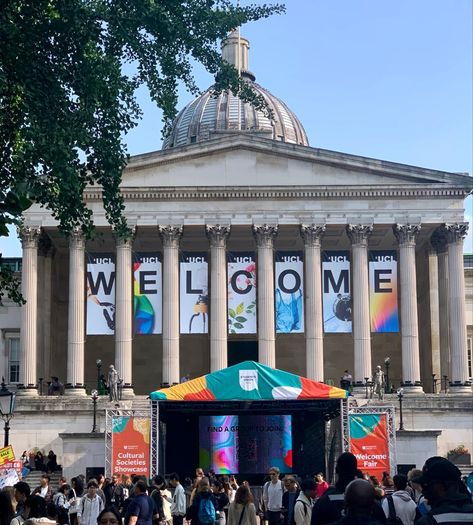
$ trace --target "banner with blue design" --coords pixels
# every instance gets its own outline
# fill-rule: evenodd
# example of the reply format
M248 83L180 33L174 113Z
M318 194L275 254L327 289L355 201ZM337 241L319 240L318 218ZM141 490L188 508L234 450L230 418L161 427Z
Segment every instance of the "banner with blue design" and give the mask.
M275 273L275 295L276 333L304 333L304 305L303 298L304 294L303 283L303 252L284 251L276 253Z

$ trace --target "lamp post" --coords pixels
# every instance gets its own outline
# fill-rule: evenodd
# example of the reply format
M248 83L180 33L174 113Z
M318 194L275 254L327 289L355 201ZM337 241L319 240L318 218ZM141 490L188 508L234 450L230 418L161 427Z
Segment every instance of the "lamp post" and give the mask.
M101 371L102 363L101 359L97 359L96 361L97 373L97 394L98 396L101 390Z
M96 416L97 406L97 402L99 395L97 390L93 390L91 393L91 397L93 404L93 426L91 432L94 433L97 431L96 428Z
M8 446L9 442L9 432L10 428L9 423L13 415L15 407L16 393L9 391L6 387L4 380L3 376L0 391L0 415L5 423L4 428L4 447Z
M432 390L435 395L437 392L437 383L436 374L432 374Z
M403 419L402 403L403 399L403 388L399 388L401 389L398 389L397 394L399 402L400 419L399 426L399 430L404 430Z
M365 379L365 398L368 399L368 384L369 378L367 377L363 378Z
M391 389L389 377L389 371L390 361L390 357L386 357L384 360L385 368L385 374L386 378L385 385L385 393L387 394L391 393Z

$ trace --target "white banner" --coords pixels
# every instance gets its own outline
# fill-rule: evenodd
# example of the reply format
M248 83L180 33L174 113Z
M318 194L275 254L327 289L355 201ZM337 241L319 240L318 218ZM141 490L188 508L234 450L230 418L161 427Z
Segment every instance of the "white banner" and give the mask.
M186 252L181 254L180 271L180 334L201 333L208 333L208 264L206 252Z
M275 275L275 297L276 333L304 333L303 284L303 259L302 252L276 252Z
M87 335L110 335L114 334L115 326L115 263L113 254L89 254L87 264L87 326L86 331Z
M323 252L322 277L323 297L324 331L327 333L351 333L352 329L352 301L350 287L350 252Z
M253 334L257 332L256 301L256 271L255 254L252 252L227 253L228 269L228 330L230 334L242 333Z
M162 333L162 264L161 254L156 252L150 253L135 253L133 257L134 260L133 265L134 327L135 334L158 334Z

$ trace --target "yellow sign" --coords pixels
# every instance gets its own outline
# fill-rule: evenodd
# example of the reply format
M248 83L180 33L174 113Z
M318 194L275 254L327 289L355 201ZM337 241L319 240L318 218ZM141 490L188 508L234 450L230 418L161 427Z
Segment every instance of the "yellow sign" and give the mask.
M8 446L0 449L0 465L2 465L7 462L14 461L15 457L12 446L10 445Z

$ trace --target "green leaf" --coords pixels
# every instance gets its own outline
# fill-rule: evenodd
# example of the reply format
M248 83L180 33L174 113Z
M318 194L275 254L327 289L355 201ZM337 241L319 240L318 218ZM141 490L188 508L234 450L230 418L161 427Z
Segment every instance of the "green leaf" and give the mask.
M244 328L243 324L236 322L235 321L234 326L235 328L240 329Z
M228 309L228 313L231 318L235 318L236 316L236 314L234 310L230 308Z
M237 322L243 323L247 321L247 318L242 316L237 316L236 319Z
M237 314L241 314L244 310L244 304L242 301L236 308L236 312Z

